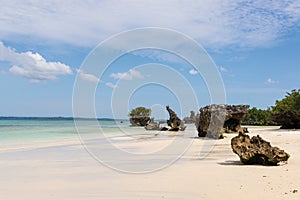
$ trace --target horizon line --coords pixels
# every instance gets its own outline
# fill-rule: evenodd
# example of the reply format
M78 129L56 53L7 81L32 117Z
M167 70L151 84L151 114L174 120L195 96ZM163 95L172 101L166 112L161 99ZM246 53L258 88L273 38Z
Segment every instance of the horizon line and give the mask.
M59 119L72 120L76 119L83 120L114 120L129 120L127 119L118 119L107 117L96 118L88 117L71 117L55 116L50 117L38 116L7 116L0 116L0 120L7 119Z

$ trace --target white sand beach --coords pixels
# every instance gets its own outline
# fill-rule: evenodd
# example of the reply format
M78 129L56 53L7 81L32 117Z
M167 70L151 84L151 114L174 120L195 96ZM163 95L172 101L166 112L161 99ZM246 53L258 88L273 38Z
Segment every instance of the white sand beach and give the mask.
M48 139L38 146L29 143L17 146L2 146L0 154L0 199L10 200L15 199L73 199L162 199L240 199L290 199L300 199L300 131L288 130L281 130L277 127L249 127L250 135L260 135L274 146L280 147L291 155L287 165L273 167L259 166L246 166L241 164L238 157L231 151L230 140L237 134L228 134L225 139L217 141L212 151L204 158L200 160L200 152L204 143L203 139L181 136L180 134L192 135L196 136L196 129L191 126L183 133L167 137L163 137L159 140L152 138L136 139L129 137L116 137L111 140L118 141L121 147L135 149L141 152L151 153L151 147L155 148L167 145L176 137L180 139L193 142L188 150L173 164L163 169L150 173L133 174L120 172L109 168L103 165L90 156L82 146L78 138L65 139L60 141ZM172 134L166 132L162 134Z

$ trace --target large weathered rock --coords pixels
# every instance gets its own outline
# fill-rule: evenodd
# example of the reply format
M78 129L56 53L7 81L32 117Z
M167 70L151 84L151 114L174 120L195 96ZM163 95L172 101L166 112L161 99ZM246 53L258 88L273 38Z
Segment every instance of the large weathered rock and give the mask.
M264 140L258 135L251 138L248 135L241 133L239 135L231 139L231 146L234 153L235 153L239 156L242 163L246 164L275 165L276 165L281 162L285 162L289 159L290 155L277 147L272 147L270 143Z
M198 132L198 137L204 137L206 136L218 139L223 137L224 132L228 133L237 132L247 132L247 129L241 127L241 123L242 119L246 116L249 105L223 105L225 104L218 105L214 104L212 105L206 106L200 109L200 116L197 118L196 125Z
M169 113L170 118L167 121L168 126L172 127L168 130L171 131L185 130L186 127L184 126L182 121L181 120L172 109L168 106L166 106L166 108Z
M247 113L248 110L250 106L248 105L227 105L226 108L226 117L225 122L223 128L224 128L226 133L237 132L241 132L243 133L248 132L247 129L241 127L241 123L244 118L246 117Z
M145 117L141 116L139 117L131 117L130 120L131 126L146 126L149 121L150 121L150 117Z

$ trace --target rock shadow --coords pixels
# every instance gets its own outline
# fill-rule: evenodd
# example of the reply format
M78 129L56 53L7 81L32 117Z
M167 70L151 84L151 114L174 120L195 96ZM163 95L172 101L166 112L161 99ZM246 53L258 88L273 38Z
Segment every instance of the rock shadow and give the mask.
M245 165L239 160L226 160L228 161L218 163L219 165L228 166L236 166Z

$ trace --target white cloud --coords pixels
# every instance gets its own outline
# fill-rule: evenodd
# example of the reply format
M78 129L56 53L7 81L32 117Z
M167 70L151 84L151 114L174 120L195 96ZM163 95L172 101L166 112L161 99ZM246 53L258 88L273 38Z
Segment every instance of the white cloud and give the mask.
M234 77L235 76L232 71L222 66L220 66L219 69L221 73L231 77Z
M115 79L131 80L136 79L134 78L139 78L139 79L143 78L143 75L138 71L134 69L130 69L128 72L120 73L113 73L109 76Z
M29 51L27 52L18 53L13 49L9 47L3 46L5 45L0 41L0 61L8 62L12 65L9 70L10 73L16 75L24 77L29 79L33 82L37 82L43 80L52 80L56 79L58 75L69 75L73 73L69 66L59 62L49 62L44 59L39 53L34 53Z
M118 86L110 82L107 82L106 85L107 86L111 88L116 88Z
M266 82L268 84L274 84L279 82L274 80L273 80L270 78L268 78Z
M189 74L194 75L198 74L198 71L194 69L190 69L192 70L189 70Z
M79 69L76 71L78 72L78 76L82 79L88 81L97 83L101 82L99 78L94 75L85 73L83 70Z
M221 72L228 72L228 70L224 67L220 66L219 68Z
M161 27L173 29L184 33L194 38L206 47L225 47L229 45L245 47L250 47L263 46L275 43L284 35L295 27L299 26L300 18L300 0L282 0L278 1L266 0L247 1L239 0L221 0L183 1L163 0L165 1L140 1L136 0L128 1L107 0L99 1L75 1L71 0L57 1L43 1L33 0L29 3L25 1L5 0L1 2L0 15L0 39L16 40L12 35L25 37L29 36L37 38L60 41L77 45L92 46L111 35L131 28L150 27Z

